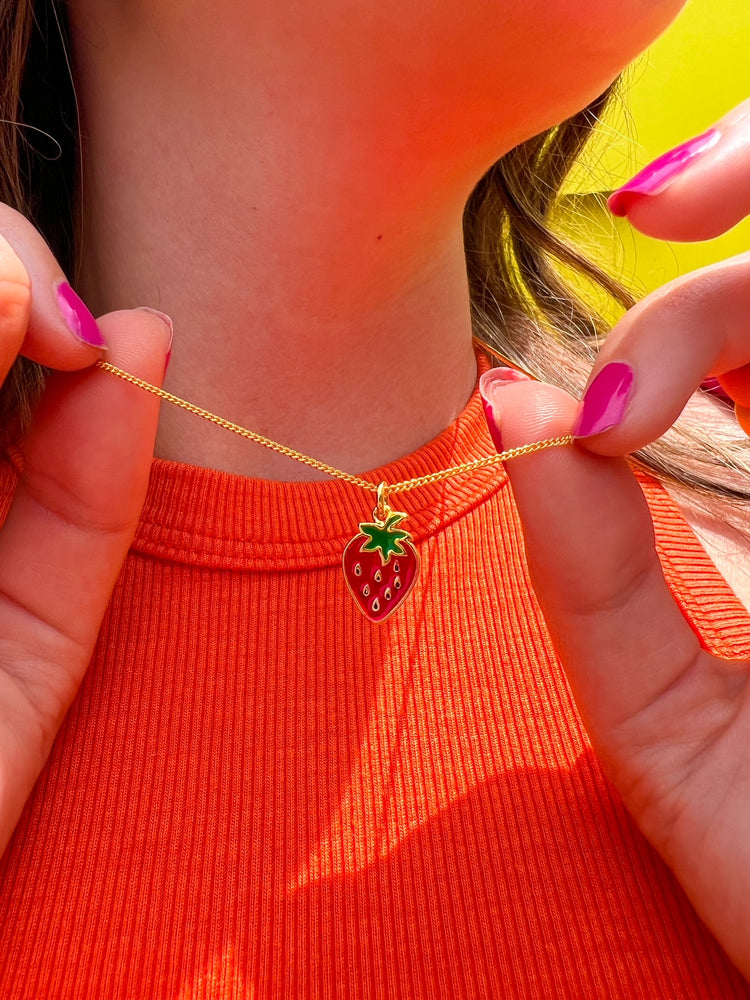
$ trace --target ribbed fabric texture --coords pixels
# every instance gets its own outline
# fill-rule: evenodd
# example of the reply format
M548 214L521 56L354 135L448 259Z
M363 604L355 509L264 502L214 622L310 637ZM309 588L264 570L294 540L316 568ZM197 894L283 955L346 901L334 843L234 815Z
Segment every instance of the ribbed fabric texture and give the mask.
M593 757L528 582L519 523L502 469L455 478L399 497L422 559L422 574L408 602L386 624L372 625L360 614L344 585L340 552L372 509L372 498L346 483L274 483L156 460L143 519L111 600L91 666L0 867L0 996L5 1000L304 998L503 998L507 1000L712 1000L750 997L745 984L695 914L673 877L633 825ZM668 578L688 618L708 648L729 657L749 656L750 621L663 490L644 478ZM372 475L393 481L493 453L477 392L457 421L420 451Z

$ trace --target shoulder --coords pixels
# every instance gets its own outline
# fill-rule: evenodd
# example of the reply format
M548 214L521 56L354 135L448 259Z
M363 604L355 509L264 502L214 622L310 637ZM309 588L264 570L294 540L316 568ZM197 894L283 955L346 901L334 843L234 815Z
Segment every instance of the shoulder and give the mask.
M634 471L649 506L654 529L656 548L666 581L681 612L700 639L703 646L715 655L727 659L750 659L750 597L747 584L750 567L750 545L744 525L743 511L735 505L729 506L717 496L706 501L692 491L666 484L636 465ZM750 504L747 524L750 529Z
M748 535L744 534L727 522L719 512L711 513L686 503L673 496L675 502L704 549L746 610L750 613L750 508L748 512Z

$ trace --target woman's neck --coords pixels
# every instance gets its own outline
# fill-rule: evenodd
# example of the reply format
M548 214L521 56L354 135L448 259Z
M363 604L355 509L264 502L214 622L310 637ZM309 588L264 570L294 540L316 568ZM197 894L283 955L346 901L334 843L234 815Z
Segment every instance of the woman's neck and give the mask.
M170 28L168 45L156 29L115 23L114 3L106 14L77 27L76 45L85 140L81 211L84 253L81 291L95 312L144 304L167 311L176 322L172 358L165 385L171 391L255 431L354 474L371 469L420 447L444 429L465 406L476 377L461 230L461 212L480 164L424 161L419 140L386 123L391 113L363 114L363 94L334 93L336 82L299 90L277 65L275 89L263 85L263 67L248 68L230 39L202 39L200 58L192 58L189 40ZM157 456L262 478L319 479L326 476L164 404L156 446Z

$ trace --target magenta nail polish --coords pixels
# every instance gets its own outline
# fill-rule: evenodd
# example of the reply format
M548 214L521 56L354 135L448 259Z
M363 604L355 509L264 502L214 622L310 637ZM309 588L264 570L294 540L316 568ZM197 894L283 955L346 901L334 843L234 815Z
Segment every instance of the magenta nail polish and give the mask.
M482 401L490 435L499 454L503 450L502 436L496 420L492 405L482 396Z
M493 408L493 400L497 403L497 397L504 386L514 382L531 381L530 377L521 371L507 367L497 367L490 369L481 376L479 383L479 389L490 434L499 453L503 451L502 437Z
M82 300L67 282L63 282L56 287L57 300L62 314L68 327L78 339L87 345L106 350L108 346L102 336L95 319Z
M573 431L574 438L583 438L597 434L614 427L622 421L633 389L634 377L632 368L627 363L615 362L607 365L600 371L585 393Z
M657 195L664 191L694 160L717 144L721 137L719 132L713 128L671 150L654 161L637 174L625 185L613 193L608 200L608 207L613 214L621 217L625 216L633 200L642 195Z

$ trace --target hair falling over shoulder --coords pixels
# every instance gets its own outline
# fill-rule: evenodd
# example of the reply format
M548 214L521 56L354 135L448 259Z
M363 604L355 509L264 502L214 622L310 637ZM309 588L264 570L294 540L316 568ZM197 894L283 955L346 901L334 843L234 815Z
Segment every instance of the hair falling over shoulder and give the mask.
M565 180L617 89L615 84L589 106L570 119L511 150L483 176L469 199L464 216L464 232L475 332L478 337L543 380L580 395L608 325L560 273L577 273L626 310L635 300L621 284L590 261L554 231L553 216ZM67 274L76 281L75 190L79 152L75 94L71 78L64 5L60 0L0 0L0 199L26 215L44 235ZM729 421L708 419L719 404L698 392L694 403L666 435L634 456L637 463L671 488L679 502L717 512L748 535L746 502L750 500L750 440L720 428L731 426ZM0 451L21 440L44 382L45 370L20 357L0 390Z
M553 231L553 221L564 183L606 109L618 92L617 81L598 99L570 119L511 150L488 171L471 194L464 215L464 233L475 334L540 379L580 397L602 341L610 326L580 295L559 270L578 275L624 310L635 304L633 294ZM678 503L721 517L750 538L747 503L750 499L750 441L736 426L728 408L699 390L671 429L657 441L635 453L632 462L667 486Z
M0 200L30 218L47 240L67 274L75 275L75 252L73 234L75 178L78 149L75 97L69 69L64 7L56 0L0 0ZM4 453L23 436L36 401L44 386L45 369L20 356L0 389L0 453Z

